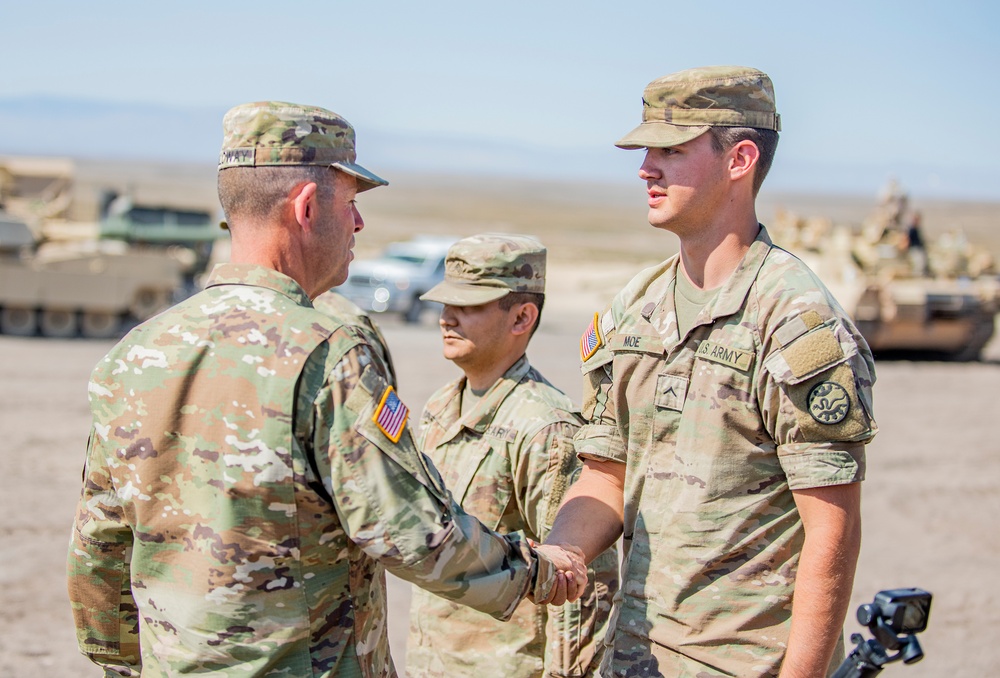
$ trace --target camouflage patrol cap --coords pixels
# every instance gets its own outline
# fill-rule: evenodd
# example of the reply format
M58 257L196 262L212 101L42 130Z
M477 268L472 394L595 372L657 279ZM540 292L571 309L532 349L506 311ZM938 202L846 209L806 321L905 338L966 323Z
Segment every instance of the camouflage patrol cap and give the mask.
M355 130L342 116L322 108L275 101L242 104L229 110L223 120L224 135L218 168L276 166L312 165L333 167L357 178L359 192L389 183L356 163Z
M776 111L773 86L769 77L759 70L738 66L712 66L685 70L662 77L648 84L643 93L643 122L614 145L626 149L675 146L698 137L713 126L748 127L780 131L780 118Z
M512 292L527 292L544 294L545 282L546 249L539 241L530 236L501 234L483 234L469 237L458 241L449 248L445 264L445 279L419 298L455 306L473 306L487 303L500 298Z

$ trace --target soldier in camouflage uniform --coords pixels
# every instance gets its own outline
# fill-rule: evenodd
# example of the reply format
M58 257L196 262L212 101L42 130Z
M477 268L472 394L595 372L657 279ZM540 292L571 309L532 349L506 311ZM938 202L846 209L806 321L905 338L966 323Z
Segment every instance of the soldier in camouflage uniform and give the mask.
M872 415L873 358L865 342L831 294L802 262L773 244L755 214L755 197L773 156L779 125L770 78L757 70L739 67L708 67L679 72L652 82L644 92L643 123L616 145L647 150L639 175L647 184L650 224L679 236L680 254L638 274L591 323L580 341L585 387L583 413L588 421L576 438L576 450L586 462L579 481L569 491L549 539L578 544L589 556L625 532L622 589L616 603L602 676L772 676L814 678L833 671L842 657L842 631L860 544L860 485L865 469L865 445L877 431Z
M531 366L525 354L544 302L546 250L535 238L516 235L478 235L458 241L447 252L445 280L420 298L444 304L440 321L445 355L463 370L464 376L438 390L429 400L421 418L419 447L433 462L464 509L503 534L520 531L533 540L544 540L567 487L580 468L571 441L583 422L572 402ZM414 590L406 661L409 678L474 675L480 678L592 675L599 662L612 597L617 589L618 551L613 547L593 561L588 588L578 602L552 609L522 603L506 624L422 590Z
M277 102L237 106L226 115L218 185L232 235L232 262L215 268L205 290L134 329L95 367L89 386L93 422L81 494L68 557L69 592L81 650L111 676L160 676L199 673L241 676L394 676L387 639L384 567L420 586L504 620L526 594L556 602L579 595L586 568L560 550L535 549L519 536L494 534L456 505L432 465L416 449L407 425L407 409L391 388L377 352L354 326L315 310L309 300L345 280L355 234L364 225L355 205L355 193L387 183L355 162L354 128L331 111Z
M332 290L328 290L312 300L314 308L347 324L352 325L362 334L377 356L382 361L388 384L398 389L394 367L388 345L380 329L373 319L362 309L342 295Z

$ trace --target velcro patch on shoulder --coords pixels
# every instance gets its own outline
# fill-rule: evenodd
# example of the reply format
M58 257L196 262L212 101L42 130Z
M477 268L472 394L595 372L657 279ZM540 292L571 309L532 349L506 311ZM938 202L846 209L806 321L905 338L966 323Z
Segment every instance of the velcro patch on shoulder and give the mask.
M774 333L775 340L782 346L786 346L800 336L804 334L808 331L822 324L822 317L815 310L809 310L788 322Z
M386 384L385 380L378 374L376 370L369 365L363 370L361 378L359 382L361 386L369 395L373 396L384 391Z
M825 327L809 333L797 339L788 346L782 349L782 354L788 366L795 378L800 379L845 359L845 354L831 327Z
M753 362L754 353L724 346L717 343L706 341L701 341L696 352L698 358L725 365L745 372L749 370Z
M601 333L599 315L599 313L594 313L593 319L589 326L581 338L580 343L580 351L581 359L584 363L595 354L604 343Z
M606 336L615 329L615 322L610 310L606 311L601 320L600 326L603 333Z
M369 364L364 367L356 388L352 389L345 403L345 407L352 412L359 414L370 409L379 396L383 394L388 384L373 364Z

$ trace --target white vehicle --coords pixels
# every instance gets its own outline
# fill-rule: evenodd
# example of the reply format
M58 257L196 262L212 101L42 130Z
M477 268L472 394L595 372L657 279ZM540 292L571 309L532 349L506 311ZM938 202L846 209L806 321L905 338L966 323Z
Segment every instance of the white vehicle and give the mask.
M458 238L450 236L420 236L408 241L390 243L379 258L368 260L357 260L351 263L347 281L335 290L365 310L378 313L400 313L406 322L414 323L419 321L424 310L439 305L432 302L423 302L418 298L444 278L444 264L447 250Z

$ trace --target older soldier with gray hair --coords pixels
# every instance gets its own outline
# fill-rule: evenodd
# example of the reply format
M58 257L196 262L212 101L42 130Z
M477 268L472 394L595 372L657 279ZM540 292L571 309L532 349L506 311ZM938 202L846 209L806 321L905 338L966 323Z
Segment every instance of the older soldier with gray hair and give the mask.
M364 225L354 201L357 193L387 183L356 162L354 130L343 118L325 109L278 102L237 105L225 117L218 189L232 235L232 262L215 268L205 290L134 329L95 367L89 386L93 423L68 564L70 596L81 650L110 675L395 676L387 642L384 567L417 585L505 620L526 594L540 601L578 597L586 572L578 557L490 531L455 504L437 472L415 448L408 427L408 410L387 380L384 365L362 333L344 319L315 310L309 300L345 280L355 235Z
M571 401L530 365L525 351L538 324L545 297L546 250L537 239L524 235L488 234L468 237L453 244L447 253L445 279L420 298L444 304L440 319L444 356L463 370L463 376L439 389L429 400L422 415L418 442L423 452L431 458L464 509L501 533L520 531L535 541L547 537L558 505L580 466L573 449L573 438L583 422ZM487 678L593 675L599 663L612 597L617 589L618 551L613 547L594 561L587 590L578 602L551 609L522 603L508 622L501 623L480 612L460 606L424 591L414 590L406 661L409 678L470 675Z
M643 94L643 123L618 142L620 148L646 150L638 175L646 183L650 225L678 235L680 254L638 274L590 324L579 345L585 381L584 415L588 420L575 441L586 466L561 509L549 539L577 544L591 557L625 533L622 583L602 675L818 677L828 674L843 656L840 642L860 544L860 485L865 469L865 445L877 431L872 415L873 360L868 346L828 290L802 262L774 245L755 214L755 198L773 157L780 127L769 76L752 68L723 66L685 70L651 82Z

